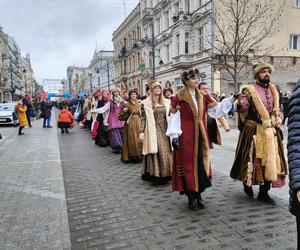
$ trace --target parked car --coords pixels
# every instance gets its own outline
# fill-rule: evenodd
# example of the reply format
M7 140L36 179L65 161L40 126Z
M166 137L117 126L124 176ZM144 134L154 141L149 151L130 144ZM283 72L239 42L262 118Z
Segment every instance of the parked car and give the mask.
M0 124L9 124L14 125L18 124L18 118L16 113L15 110L16 103L10 102L12 103L0 103Z

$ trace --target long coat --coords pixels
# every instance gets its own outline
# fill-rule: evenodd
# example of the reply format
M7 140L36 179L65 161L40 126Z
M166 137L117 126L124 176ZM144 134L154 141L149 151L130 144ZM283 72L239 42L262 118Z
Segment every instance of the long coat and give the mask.
M23 127L28 126L28 122L26 114L27 108L25 105L24 107L20 107L18 110L18 114L19 124L20 128L22 125Z
M203 121L203 96L196 88L196 95L198 107L198 112L188 88L184 88L178 92L178 94L172 99L170 112L174 113L180 110L180 117L182 134L179 139L180 143L180 149L174 151L173 172L172 180L173 186L173 191L185 192L201 192L210 185L208 178L210 164L209 153L209 148L206 130Z
M290 180L289 184L290 188L290 210L292 214L296 216L300 216L300 204L297 198L297 192L300 191L300 107L299 109L300 101L300 84L298 84L294 90L291 97L289 105L288 122L288 142L287 146L288 150L289 175Z

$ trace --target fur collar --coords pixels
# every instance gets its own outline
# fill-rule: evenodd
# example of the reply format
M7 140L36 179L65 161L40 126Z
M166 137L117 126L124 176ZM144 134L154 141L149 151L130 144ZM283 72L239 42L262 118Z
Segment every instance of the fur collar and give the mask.
M247 85L243 87L243 91L244 90L248 91L252 98L254 102L256 108L262 120L263 124L265 123L269 123L271 118L269 114L261 100L258 93L255 88L254 85ZM278 117L279 113L279 95L275 85L271 83L270 82L269 86L273 95L274 101L274 105L273 110Z
M183 101L187 102L191 109L194 117L196 119L202 119L203 111L203 96L198 89L195 89L195 92L198 105L198 113L196 108L192 97L188 89L188 88L185 87L179 91L178 94L179 101Z

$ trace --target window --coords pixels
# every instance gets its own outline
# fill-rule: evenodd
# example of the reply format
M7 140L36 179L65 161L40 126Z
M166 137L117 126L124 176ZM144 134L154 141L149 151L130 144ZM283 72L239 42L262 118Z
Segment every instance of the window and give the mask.
M176 91L177 91L183 88L183 84L181 78L177 78L175 79Z
M180 53L180 34L177 34L176 37L176 55L179 55Z
M203 27L200 27L199 32L199 49L201 52L204 48L204 31Z
M189 52L189 34L187 31L185 34L185 54L188 54Z
M168 29L169 27L169 12L166 12L165 15L165 29Z
M190 0L186 0L185 3L185 11L186 13L190 13Z
M294 7L299 8L300 8L300 0L293 0L294 2Z
M158 36L161 32L160 18L158 18L157 21L157 34Z
M168 63L170 59L169 49L169 45L166 45L166 63Z
M293 50L300 50L300 35L294 35L294 34L290 36L290 49Z
M203 4L203 0L198 0L199 6L200 8Z

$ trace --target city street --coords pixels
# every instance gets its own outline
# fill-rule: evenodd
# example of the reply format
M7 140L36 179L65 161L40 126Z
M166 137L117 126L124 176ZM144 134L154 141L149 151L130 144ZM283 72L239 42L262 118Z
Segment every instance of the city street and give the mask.
M194 212L187 209L187 198L171 191L171 183L157 186L141 180L140 175L141 164L124 164L120 162L120 155L112 154L110 148L101 148L95 145L88 132L76 127L68 134L61 134L56 128L42 129L42 120L33 122L33 128L25 130L26 135L20 137L16 136L16 128L0 128L5 140L0 142L1 160L1 190L0 249L151 249L296 249L296 237L295 218L288 212L288 186L281 190L272 190L272 194L278 205L274 207L247 198L243 192L241 184L230 179L228 175L233 159L238 132L235 128L228 134L223 134L223 147L216 146L212 152L213 186L202 195L208 208ZM52 121L53 126L57 123Z

